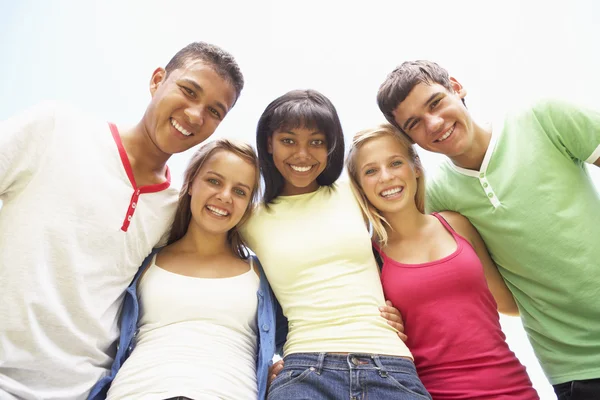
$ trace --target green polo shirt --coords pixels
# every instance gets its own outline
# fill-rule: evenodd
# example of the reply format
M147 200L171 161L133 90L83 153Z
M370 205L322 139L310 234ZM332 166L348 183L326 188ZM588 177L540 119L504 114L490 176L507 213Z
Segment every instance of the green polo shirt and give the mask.
M585 163L592 163L600 157L600 113L582 109L558 101L544 101L509 115L499 124L494 124L492 138L479 171L464 169L446 161L428 186L427 203L428 212L451 210L465 215L479 231L500 271L517 301L525 329L541 365L552 384L600 377L600 198L586 171Z

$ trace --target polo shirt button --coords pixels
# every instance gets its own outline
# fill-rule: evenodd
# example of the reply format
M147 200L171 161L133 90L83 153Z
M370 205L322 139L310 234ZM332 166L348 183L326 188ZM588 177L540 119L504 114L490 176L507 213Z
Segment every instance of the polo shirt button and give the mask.
M488 183L483 183L483 187L486 188L488 187Z
M130 214L127 218L128 221L131 221L132 217Z
M263 324L262 327L262 329L266 332L270 331L269 330L269 326L267 324Z
M491 198L495 195L493 193L489 193L488 196L490 198Z
M134 201L132 204L132 208L135 209L136 208L136 204Z
M479 174L480 178L484 178L485 176L485 172L484 174L483 172Z

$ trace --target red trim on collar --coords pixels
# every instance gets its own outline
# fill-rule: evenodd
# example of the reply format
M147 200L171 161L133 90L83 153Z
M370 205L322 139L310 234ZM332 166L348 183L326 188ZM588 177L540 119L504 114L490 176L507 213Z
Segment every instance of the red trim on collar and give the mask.
M132 168L126 151L123 145L118 129L114 123L108 122L114 140L117 146L122 163L133 189L133 194L130 201L128 209L121 228L125 232L127 231L134 213L137 206L138 200L141 194L158 192L166 189L170 186L171 178L170 171L167 165L165 175L166 181L158 184L148 185L138 187L136 183Z

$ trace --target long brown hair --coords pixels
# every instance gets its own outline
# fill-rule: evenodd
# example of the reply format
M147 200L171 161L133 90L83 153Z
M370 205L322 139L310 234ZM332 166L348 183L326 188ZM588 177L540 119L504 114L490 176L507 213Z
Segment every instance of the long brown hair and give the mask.
M171 244L181 239L187 232L192 217L191 208L191 197L189 194L192 184L204 164L218 151L227 151L232 153L251 164L255 169L255 180L247 209L239 223L228 232L227 239L232 249L240 258L245 259L249 256L247 248L237 228L239 226L249 218L251 211L256 203L258 198L258 190L260 175L257 155L253 148L249 145L245 143L239 143L226 139L219 139L207 143L201 146L193 156L184 174L184 181L180 193L174 220L172 225L167 244Z
M425 203L425 178L423 168L419 157L414 147L398 129L389 123L385 123L371 129L367 129L359 132L354 136L351 148L347 158L346 164L351 183L352 188L364 214L373 227L374 232L381 246L386 246L388 235L384 223L390 226L385 219L377 209L370 203L361 187L358 175L358 166L356 162L358 150L367 142L374 139L386 136L390 136L394 138L406 149L409 156L409 160L412 164L416 171L420 171L420 175L417 179L417 189L414 200L417 208L421 213L424 213Z

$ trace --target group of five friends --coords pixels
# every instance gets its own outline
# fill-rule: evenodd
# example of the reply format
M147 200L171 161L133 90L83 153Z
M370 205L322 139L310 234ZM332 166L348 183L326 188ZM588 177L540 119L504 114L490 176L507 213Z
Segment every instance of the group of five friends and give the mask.
M0 399L271 399L538 399L525 370L506 343L497 312L520 316L535 352L559 399L600 399L600 316L598 264L600 257L600 198L586 171L585 163L600 166L600 113L553 100L542 101L506 114L487 127L474 121L465 104L466 89L437 64L427 61L405 62L388 75L377 93L377 103L388 122L357 133L345 159L344 134L335 108L329 99L313 89L291 91L270 102L258 121L255 147L222 139L204 143L190 160L180 192L171 187L167 159L207 140L236 103L245 82L234 58L219 47L202 42L187 45L163 68L156 68L150 80L151 100L140 122L131 129L101 121L66 105L44 104L0 123L0 281L4 287L0 307ZM434 180L425 185L425 173L414 146L448 156ZM285 358L272 367L275 352ZM339 178L346 164L349 178Z

